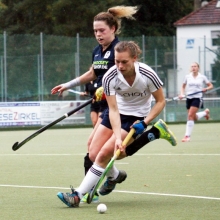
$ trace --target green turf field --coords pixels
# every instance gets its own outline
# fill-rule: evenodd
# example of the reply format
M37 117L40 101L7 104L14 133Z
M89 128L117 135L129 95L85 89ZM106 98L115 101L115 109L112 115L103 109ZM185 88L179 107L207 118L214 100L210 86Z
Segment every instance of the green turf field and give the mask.
M77 208L67 208L55 195L60 191L68 192L70 184L77 187L84 176L83 159L86 152L86 142L92 128L64 129L54 129L45 131L14 152L11 148L16 141L20 142L35 131L31 130L21 131L1 131L0 136L1 141L0 164L0 220L50 220L63 219L68 220L103 219L107 220L150 219L165 220L192 219L199 220L203 219L212 220L220 220L220 123L195 124L190 143L180 143L185 131L185 125L170 125L178 140L178 145L174 147L164 140L157 140L146 146L133 156L116 162L117 168L127 170L128 177L125 182L117 185L115 191L107 196L100 196L100 200L107 205L108 209L105 214L99 214L96 210L97 204L84 204Z

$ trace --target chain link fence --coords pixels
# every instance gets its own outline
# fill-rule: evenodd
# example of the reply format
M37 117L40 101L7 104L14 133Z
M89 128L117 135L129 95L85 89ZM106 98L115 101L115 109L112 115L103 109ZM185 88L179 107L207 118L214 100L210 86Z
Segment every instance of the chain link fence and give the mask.
M40 102L85 100L78 95L68 94L64 97L60 97L56 95L51 95L50 92L53 87L57 85L68 81L86 72L90 66L92 61L92 50L97 44L95 38L82 38L78 35L75 37L53 36L49 36L42 33L38 36L34 35L18 35L8 36L6 32L0 36L0 102ZM180 88L177 87L177 78L179 73L177 57L177 39L174 37L152 37L141 36L124 38L119 37L120 40L132 40L138 43L142 51L142 55L140 61L146 63L156 71L164 83L164 91L166 97L172 97L178 94ZM185 120L185 109L182 105L178 110L174 112L174 116L172 116L174 107L169 108L169 105L173 106L175 104L169 104L165 114L162 115L168 120ZM214 64L215 57L211 50L207 50L206 56L212 59L212 64ZM209 74L205 74L215 83L219 81L214 79L210 71L205 71ZM84 90L84 85L74 88L79 91ZM190 57L189 66L193 60ZM220 74L215 74L217 80ZM219 96L217 91L214 96ZM198 60L198 57L194 57L194 60ZM193 49L198 51L198 47ZM178 117L182 114L184 117Z

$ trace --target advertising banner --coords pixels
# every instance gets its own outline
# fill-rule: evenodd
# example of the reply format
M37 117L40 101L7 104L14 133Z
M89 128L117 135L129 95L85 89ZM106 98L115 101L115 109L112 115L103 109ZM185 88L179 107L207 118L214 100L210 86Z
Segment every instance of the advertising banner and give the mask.
M41 124L44 125L45 125L55 120L63 115L68 112L74 109L83 103L83 101L63 101L61 102L41 102ZM57 124L65 125L78 124L84 124L85 122L85 110L84 108L72 115Z
M17 126L26 126L46 125L60 117L66 113L77 107L85 101L64 101L60 102L57 101L53 102L0 102L0 127ZM85 124L85 109L82 109L77 112L69 117L58 123L62 125L81 124Z
M0 126L15 126L34 125L39 125L41 124L40 113L40 103L34 102L27 103L23 102L8 102L3 103L0 103Z

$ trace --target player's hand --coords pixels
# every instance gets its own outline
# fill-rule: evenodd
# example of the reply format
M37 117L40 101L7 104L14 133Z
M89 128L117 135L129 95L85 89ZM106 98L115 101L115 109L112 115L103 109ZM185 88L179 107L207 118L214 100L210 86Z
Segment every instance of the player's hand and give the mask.
M135 123L131 126L135 129L135 132L136 130L135 135L137 135L142 134L145 129L147 128L147 124L143 121L139 121L141 122Z
M61 96L64 90L65 91L67 88L62 84L57 86L56 86L51 90L51 94L55 94L59 92L59 96Z
M96 102L101 101L106 99L104 92L104 88L103 87L99 87L96 91L94 97L95 101L98 101Z
M116 139L115 144L115 152L119 149L122 153L124 151L124 147L122 145L122 140L120 139Z
M177 97L181 100L186 96L181 94Z

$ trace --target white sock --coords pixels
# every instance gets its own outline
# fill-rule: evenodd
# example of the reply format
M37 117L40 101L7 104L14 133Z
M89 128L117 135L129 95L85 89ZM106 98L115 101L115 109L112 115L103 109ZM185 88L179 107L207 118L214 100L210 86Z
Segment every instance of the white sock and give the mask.
M187 121L186 127L186 131L185 136L189 136L190 138L194 125L194 121L192 120L188 120L190 121Z
M76 190L77 191L80 198L80 200L83 196L85 194L90 191L93 187L98 181L100 177L104 171L105 169L102 168L95 164L93 164L93 165L89 170L83 180L80 185Z
M109 178L111 180L115 180L118 176L119 175L119 171L115 166L114 164L112 167L106 175L108 179Z
M200 112L197 112L196 115L198 120L204 117L205 115L206 117L206 112L204 111Z

